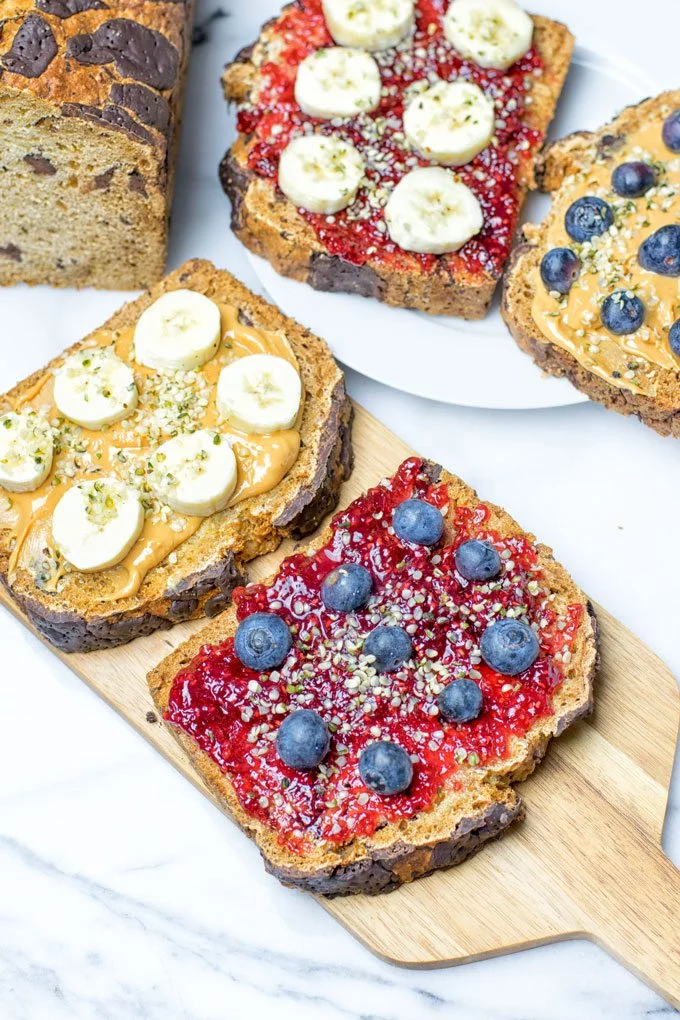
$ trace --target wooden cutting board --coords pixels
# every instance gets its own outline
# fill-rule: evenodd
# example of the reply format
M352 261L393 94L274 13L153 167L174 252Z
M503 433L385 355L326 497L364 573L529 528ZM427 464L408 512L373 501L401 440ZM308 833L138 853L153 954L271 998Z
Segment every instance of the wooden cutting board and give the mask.
M371 950L392 962L412 966L450 965L566 938L585 937L598 943L680 1008L680 874L662 852L660 843L680 718L680 699L676 680L660 660L609 614L597 607L602 637L602 666L596 689L596 713L553 744L543 764L521 788L527 807L527 820L502 839L459 867L440 872L382 897L359 896L318 901ZM154 715L145 680L145 673L200 624L193 623L145 638L119 649L60 657L192 782L210 796L177 743ZM396 468L412 451L361 408L357 408L354 436L357 467L342 493L343 505ZM250 566L251 579L265 577L291 549L290 543ZM16 612L3 593L2 602Z

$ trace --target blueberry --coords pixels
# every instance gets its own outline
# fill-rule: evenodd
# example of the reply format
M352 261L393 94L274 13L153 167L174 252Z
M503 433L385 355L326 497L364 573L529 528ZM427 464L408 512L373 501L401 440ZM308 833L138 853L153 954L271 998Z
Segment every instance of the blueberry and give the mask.
M643 268L657 274L672 277L680 277L680 225L670 224L662 227L645 240L640 247L638 255L638 261Z
M441 514L438 509L428 502L414 498L404 501L395 508L393 515L393 525L395 532L400 539L419 545L433 546L441 539L444 529L444 522Z
M481 639L480 648L483 659L492 669L503 675L514 676L529 668L537 658L539 651L539 645L535 632L526 624L513 618L505 618L497 621L486 628Z
M597 197L591 196L586 196L576 200L568 209L565 216L565 227L569 235L577 242L584 242L607 231L614 221L613 211L607 202Z
M606 298L602 305L601 312L602 323L608 331L616 335L626 335L634 333L643 324L645 316L645 307L640 298L625 290L618 290Z
M362 780L367 787L376 793L387 796L397 794L407 789L413 779L413 767L409 756L401 746L388 741L372 743L364 749L359 758L359 772Z
M669 344L672 351L676 356L680 357L680 319L678 319L672 325L669 332Z
M454 556L456 569L465 579L473 581L487 581L497 576L501 569L501 558L496 549L489 543L478 540L468 540L460 545L455 552Z
M363 654L375 656L375 667L378 672L392 672L400 668L404 663L410 659L413 651L411 639L402 628L395 626L377 626L368 636L363 646Z
M300 709L287 716L280 725L276 737L276 746L279 756L286 765L298 771L306 771L316 768L328 753L330 742L330 734L325 722L317 712L309 709Z
M347 563L331 570L324 580L321 589L322 601L327 608L339 612L350 612L360 608L367 602L372 590L372 577L368 570L359 564Z
M656 170L648 164L640 161L632 161L618 165L612 175L612 188L619 196L635 198L640 197L656 184L657 178Z
M476 719L482 710L483 698L482 692L478 684L471 680L465 679L459 679L448 684L439 695L438 704L441 715L447 720L459 723L466 722Z
M680 152L680 107L668 117L664 123L662 133L663 140L666 146L673 152Z
M559 247L550 250L543 257L540 268L541 279L548 291L556 291L562 294L567 294L578 277L581 269L581 261L571 249L563 247Z
M236 630L234 646L237 657L246 667L258 671L269 670L279 667L287 656L292 644L290 629L278 615L266 613L255 613L242 621Z

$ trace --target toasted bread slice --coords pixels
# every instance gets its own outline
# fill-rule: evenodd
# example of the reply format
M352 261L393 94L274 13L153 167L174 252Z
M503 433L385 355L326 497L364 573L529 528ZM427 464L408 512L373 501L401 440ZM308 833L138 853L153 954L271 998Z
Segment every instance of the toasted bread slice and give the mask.
M551 739L591 711L597 659L596 622L590 603L545 546L537 544L503 509L482 502L469 486L432 463L412 458L394 476L335 516L330 527L301 555L283 563L275 578L237 593L235 606L179 647L148 675L155 705L221 805L261 850L266 869L286 884L322 894L381 893L437 869L460 862L524 815L520 798L512 785L530 775ZM542 642L540 659L520 676L502 677L480 663L479 641L484 625L523 602ZM270 677L248 671L234 658L233 639L239 620L254 609L278 612L294 630L293 655ZM320 770L311 774L287 771L270 741L288 710L313 706L335 727L330 753ZM419 752L411 790L394 798L372 795L358 778L357 755L371 740L389 738ZM354 621L341 614L323 616L317 588L328 569L342 560L338 548L351 560L373 566L374 597ZM401 626L412 617L414 657L397 673L372 675L359 651L362 634L399 607ZM446 524L442 543L426 551L403 542L404 558L388 573L377 573L402 552L390 526L392 507L415 493L440 507ZM504 565L496 583L468 584L453 571L453 549L469 537L485 538L496 546ZM457 725L437 717L437 693L455 676L465 675L480 681L485 701L479 720ZM309 648L312 622L331 638L317 645L326 664ZM452 594L451 601L430 602L432 576ZM539 675L550 678L548 699L533 709ZM347 676L362 676L358 697L347 705ZM452 662L450 645L438 656L431 651L444 634L457 648ZM372 810L372 824L356 835L362 810ZM352 643L346 661L341 648L346 627ZM298 661L310 662L305 680L295 668ZM273 777L274 787L258 786L259 778ZM210 676L210 693L204 694L203 679ZM506 732L507 742L493 743L500 732ZM379 695L387 682L390 702Z
M352 410L344 389L343 376L323 342L242 285L230 274L202 260L190 260L146 294L121 308L101 329L108 332L129 330L144 310L164 292L181 288L197 291L237 310L240 322L285 336L295 356L304 385L305 397L298 429L301 441L299 455L290 469L276 486L203 519L197 530L144 576L136 592L121 598L111 597L118 587L120 567L94 573L66 572L55 585L45 586L45 556L50 556L50 520L39 534L48 545L28 534L15 568L10 571L10 559L14 545L9 494L7 516L0 517L0 576L9 593L47 640L64 651L86 651L117 645L181 621L221 612L229 602L234 586L243 582L245 562L274 549L286 535L301 536L311 533L336 504L341 483L351 470L350 430ZM65 356L89 343L87 337L0 398L0 408L7 411L32 394L46 376L61 365Z
M514 178L497 206L488 205L484 230L458 253L422 258L396 248L397 257L384 258L379 252L366 258L366 249L377 242L364 238L351 257L341 257L336 246L330 250L315 228L278 189L271 164L279 165L276 151L260 157L258 148L267 142L250 123L255 119L271 127L271 104L276 101L268 98L262 110L256 103L267 86L272 67L281 68L287 44L295 40L298 63L306 53L313 32L321 32L322 45L329 45L323 32L320 3L314 0L303 7L310 24L292 24L290 14L300 15L301 5L291 4L263 27L257 42L241 51L226 69L223 81L226 98L238 102L248 115L248 124L221 164L221 182L232 203L232 230L251 251L267 259L280 274L304 281L318 290L348 292L378 299L390 305L412 308L431 313L478 319L486 314L510 249L519 213L527 189L533 186L533 163L555 109L570 63L574 39L563 24L535 15L534 49L543 64L540 77L528 69L522 80L528 102L521 115L521 126L502 144L518 148L501 169L482 152L470 165L457 171L485 204L490 188L485 173L507 173ZM480 78L482 88L501 89L501 72L490 72ZM438 36L431 33L417 46L435 45ZM295 117L310 124L319 123L303 117L295 106ZM523 101L508 93L505 98L516 104ZM516 117L516 113L499 112L499 116ZM394 50L395 58L402 58L402 50ZM295 31L303 32L304 38L295 38ZM294 77L296 63L288 71ZM283 87L276 83L273 94ZM387 177L383 186L392 184Z
M680 281L640 271L636 255L640 242L665 223L676 223L680 210L680 157L664 146L661 135L663 119L680 106L680 90L674 90L626 108L616 118L596 132L577 132L547 147L535 170L541 188L553 194L551 208L542 224L524 226L524 242L515 249L506 272L501 313L519 346L534 359L538 367L552 375L566 377L589 397L622 414L633 415L662 435L680 436L680 362L669 348L668 329L680 311ZM594 273L582 275L566 301L549 300L539 274L540 263L548 248L563 244L581 253L581 245L573 244L563 226L564 213L572 201L585 194L593 194L611 203L617 214L616 235L605 243L612 245L611 260L597 262ZM647 307L645 324L631 337L613 338L602 325L599 311L601 300L615 289L633 286ZM611 173L620 163L638 160L656 163L659 187L635 200L617 196L611 188ZM538 323L535 314L537 295L541 296L541 314L570 315L570 327L563 332L573 351L556 341ZM592 287L591 309L582 322L571 322L574 295L580 300L579 286L589 278L598 280ZM629 271L619 272L623 261L628 260ZM579 339L571 326L583 326Z

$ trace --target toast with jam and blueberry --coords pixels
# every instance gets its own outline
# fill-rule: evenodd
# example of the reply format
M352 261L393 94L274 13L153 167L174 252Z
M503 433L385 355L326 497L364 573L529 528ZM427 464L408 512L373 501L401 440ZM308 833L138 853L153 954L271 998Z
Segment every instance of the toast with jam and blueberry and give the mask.
M225 96L238 104L238 138L222 162L220 177L232 204L232 230L249 249L267 259L278 272L325 291L347 292L422 311L477 319L485 316L512 245L519 214L527 189L534 186L534 164L566 78L574 41L566 26L539 16L530 16L512 0L403 0L390 4L354 4L344 0L295 0L264 26L257 41L238 54L224 73Z
M235 590L233 606L158 665L148 677L156 707L221 805L259 847L267 869L284 883L322 894L379 893L465 859L524 815L514 784L530 775L551 739L591 711L597 660L596 622L590 603L546 548L521 529L504 510L482 501L470 487L432 463L414 457L335 516L327 529L309 548L286 559L268 581Z
M627 108L598 132L574 134L549 146L540 161L536 173L543 189L552 193L552 207L542 224L524 226L524 242L514 252L506 274L502 310L506 322L519 346L533 357L540 368L556 376L565 376L589 397L622 414L634 414L662 435L680 436L680 90L674 90Z

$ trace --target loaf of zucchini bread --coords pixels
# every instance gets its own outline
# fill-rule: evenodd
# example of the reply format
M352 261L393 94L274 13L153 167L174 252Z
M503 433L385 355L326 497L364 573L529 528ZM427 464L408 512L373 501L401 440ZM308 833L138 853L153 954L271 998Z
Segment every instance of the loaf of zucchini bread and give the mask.
M138 289L155 283L163 274L183 87L190 44L193 1L133 0L123 3L100 0L36 0L33 8L21 0L6 0L0 24L0 284L22 282L60 286L92 286L108 289Z

